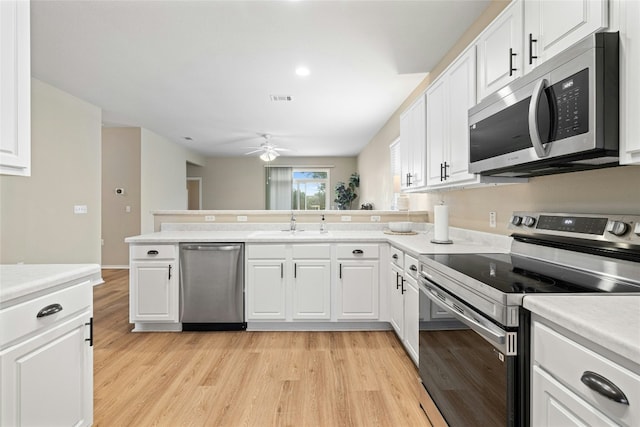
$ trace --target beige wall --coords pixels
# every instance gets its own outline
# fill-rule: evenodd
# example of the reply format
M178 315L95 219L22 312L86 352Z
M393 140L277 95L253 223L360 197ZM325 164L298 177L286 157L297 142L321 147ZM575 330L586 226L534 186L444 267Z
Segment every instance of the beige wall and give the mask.
M102 252L102 265L107 267L128 266L128 245L123 241L126 237L140 234L141 224L141 128L103 128L102 133L102 237L103 241ZM124 192L121 196L115 193L115 188L123 188ZM126 207L131 207L128 213Z
M410 194L410 208L432 212L434 205L444 201L449 207L450 218L449 222L453 226L503 234L507 234L506 224L513 210L540 210L576 213L640 213L640 167L632 166L534 178L528 183L463 190L455 190L438 193L424 193ZM389 179L389 146L399 135L399 116L426 88L477 36L509 2L494 1L433 70L405 101L358 157L358 166L362 181L369 184L361 186L364 197L374 201L377 205L390 203L392 195ZM488 228L489 211L497 211L499 227Z
M390 208L393 200L393 191L390 179L390 166L389 145L400 136L400 114L404 111L424 92L431 82L441 74L446 68L480 33L511 1L494 0L477 20L463 35L437 65L414 90L400 106L378 133L359 155L357 160L362 182L366 184L361 184L362 196L382 209ZM425 194L410 194L411 209L427 209L429 204Z
M153 232L154 226L152 211L159 210L187 210L187 192L186 188L187 162L201 165L205 165L205 158L163 137L143 128L141 132L141 233L148 233Z
M101 171L101 113L100 109L38 80L32 78L32 177L0 176L0 263L100 263ZM74 205L87 205L88 214L74 214Z
M245 210L265 210L265 163L257 157L246 157L211 157L207 159L205 168L189 168L190 176L201 176L203 180L203 209L212 210L236 209ZM280 157L271 164L276 165L299 166L333 166L330 170L332 201L333 199L333 189L338 181L348 182L349 176L357 170L356 157ZM362 198L357 198L354 203L354 207L359 206Z

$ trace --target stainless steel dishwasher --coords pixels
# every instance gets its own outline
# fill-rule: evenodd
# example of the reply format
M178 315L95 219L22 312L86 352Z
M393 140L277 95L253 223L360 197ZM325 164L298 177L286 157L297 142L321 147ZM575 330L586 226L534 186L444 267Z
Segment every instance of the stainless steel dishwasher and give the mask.
M180 245L180 316L183 330L187 331L204 330L243 330L247 328L244 316L244 243L185 243Z

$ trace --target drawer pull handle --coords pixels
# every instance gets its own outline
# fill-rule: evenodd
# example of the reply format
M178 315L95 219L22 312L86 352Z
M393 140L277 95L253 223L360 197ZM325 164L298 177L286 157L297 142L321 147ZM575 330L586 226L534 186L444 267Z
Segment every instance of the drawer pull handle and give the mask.
M410 268L411 271L413 271L417 272L417 267L415 265L411 265Z
M40 318L52 315L59 312L63 310L63 307L59 304L55 303L57 304L52 304L45 307L40 310L37 314L37 318Z
M394 260L398 260L398 256L397 254L393 254L392 257Z
M606 378L596 373L589 371L585 371L580 379L586 386L607 398L619 403L629 406L629 402L625 394L612 382Z
M359 249L354 249L352 252L352 254L357 255L362 255L364 253L363 250Z
M158 255L159 253L159 251L157 250L149 250L147 253L147 255Z

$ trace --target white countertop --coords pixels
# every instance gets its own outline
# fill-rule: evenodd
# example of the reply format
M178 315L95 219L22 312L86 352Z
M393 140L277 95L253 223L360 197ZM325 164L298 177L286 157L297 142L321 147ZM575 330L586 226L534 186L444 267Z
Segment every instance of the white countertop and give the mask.
M577 334L637 364L640 359L640 296L633 295L591 294L589 295L570 295L566 296L552 295L528 295L524 297L524 307L532 312Z
M387 234L380 230L358 230L354 231L332 230L325 234L321 234L317 229L298 232L294 234L277 230L222 230L210 231L204 230L164 231L126 238L125 242L134 244L147 243L157 244L161 243L198 242L234 242L257 243L303 243L332 242L336 243L361 242L371 242L388 243L414 255L429 253L508 253L512 239L506 236L455 229L451 229L450 237L454 244L435 244L430 242L433 236L432 231L422 231L414 235L401 235Z
M49 289L68 282L80 279L89 279L95 285L103 282L101 276L100 266L97 264L4 264L0 266L0 303L4 305L14 300Z

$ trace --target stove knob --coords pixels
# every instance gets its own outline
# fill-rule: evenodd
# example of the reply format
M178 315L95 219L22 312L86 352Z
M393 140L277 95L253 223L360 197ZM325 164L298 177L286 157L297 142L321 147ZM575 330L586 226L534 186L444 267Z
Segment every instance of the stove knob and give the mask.
M522 217L515 215L514 214L511 218L511 224L517 226L521 225L522 221Z
M636 235L640 236L640 222L637 222L635 225L634 232Z
M621 221L609 221L606 228L607 231L616 236L621 236L625 234L628 230L628 228L629 228L627 224Z
M536 218L529 216L525 216L522 222L523 224L524 225L528 227L533 227L536 222Z

